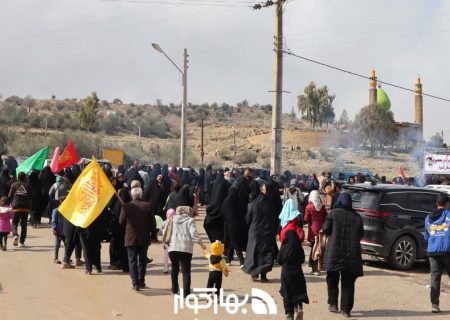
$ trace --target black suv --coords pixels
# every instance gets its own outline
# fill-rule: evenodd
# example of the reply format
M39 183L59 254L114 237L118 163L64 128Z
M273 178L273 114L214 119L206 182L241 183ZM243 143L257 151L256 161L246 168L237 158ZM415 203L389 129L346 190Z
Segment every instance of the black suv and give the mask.
M410 187L398 185L382 184L374 185L366 184L343 185L344 190L352 195L353 207L362 217L364 226L364 236L361 241L362 249L364 253L385 258L393 268L405 270L411 267L417 259L425 258L427 246L424 237L424 223L426 216L436 208L437 195L442 192L430 189Z

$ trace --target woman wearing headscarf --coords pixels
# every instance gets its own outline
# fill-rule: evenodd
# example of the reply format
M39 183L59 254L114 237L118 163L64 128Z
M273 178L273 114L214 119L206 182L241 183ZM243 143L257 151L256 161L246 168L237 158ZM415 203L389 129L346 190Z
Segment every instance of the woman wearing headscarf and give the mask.
M281 245L277 260L278 264L282 265L281 276L281 287L279 291L282 297L286 316L286 320L298 320L303 319L303 303L309 304L309 300L307 292L306 281L301 267L305 260L305 255L302 247L301 240L298 235L294 230L288 230L286 233Z
M324 205L327 212L328 214L334 207L334 203L335 203L339 193L339 191L334 180L330 180L330 182L326 184L325 189L324 187L325 192Z
M246 256L243 269L246 273L250 274L253 280L257 279L260 274L260 282L267 282L267 273L271 271L273 266L274 260L273 254L277 246L275 236L276 234L273 225L278 222L273 214L274 208L270 198L270 185L263 182L261 188L261 192L253 202L249 204L247 216L245 218L246 223L249 227L247 248L246 249Z
M320 275L318 268L318 260L313 260L313 249L316 242L316 238L321 230L327 216L327 212L323 204L320 196L318 190L313 190L310 194L308 198L309 202L305 209L305 213L304 222L308 224L308 240L311 245L311 249L309 259L309 266L312 268L311 273L316 275Z
M43 201L41 195L41 184L38 172L32 171L29 176L29 183L31 191L31 196L30 217L30 221L33 228L37 228L37 227L41 222L41 217L43 210L44 212Z
M202 205L202 207L205 203L204 186L205 188L205 170L202 168L199 169L198 183L197 181L200 190L199 191L199 197L200 205Z
M183 170L181 178L182 184L183 185L190 185L191 187L190 180L189 171L185 171Z
M181 185L181 178L178 174L176 166L173 166L171 169L169 174L168 175L170 179L174 181L180 185Z
M279 237L280 242L283 242L285 235L287 231L291 230L295 231L298 235L301 241L305 240L304 239L303 224L301 214L297 209L292 199L288 199L285 203L283 207L282 211L279 217L281 229Z
M206 232L211 243L215 242L217 240L224 241L224 215L221 209L223 203L228 193L228 189L230 188L230 184L224 177L223 173L219 173L217 176L213 186L211 197L211 201L206 210L206 215L203 226Z
M199 244L204 251L206 247L203 243L197 231L193 217L193 208L186 206L179 206L176 210L176 214L168 219L166 228L164 230L162 241L169 244L169 257L171 261L171 268L172 294L178 294L179 290L178 277L181 264L181 269L183 276L183 298L190 294L191 278L191 265L194 243Z
M152 212L156 215L160 216L163 219L165 219L165 215L162 209L165 203L165 200L163 194L164 190L163 189L163 180L162 175L158 175L154 180L150 181L149 185L144 192L144 200L150 202L152 208Z
M123 206L122 202L116 199L112 212L114 223L114 227L112 231L110 242L109 252L110 256L110 270L121 270L125 272L129 272L129 267L127 250L125 246L125 226L120 225L119 220L120 214L122 210ZM130 191L126 188L119 188L118 191L118 195L123 202L123 203L127 203L131 201Z
M186 185L180 188L180 186L176 184L174 192L169 196L169 200L166 206L166 210L170 209L174 209L175 210L180 206L188 206L192 208L194 205L194 198L189 185Z
M50 200L49 208L49 212L52 212L54 208L58 207L59 205L59 199L67 196L72 185L67 177L59 175L56 178L55 182L50 188L48 193Z
M335 207L327 217L323 226L323 231L328 237L324 259L324 267L327 272L328 303L330 312L338 312L339 279L341 279L341 289L340 310L345 317L349 317L354 304L354 298L355 282L358 277L363 276L363 269L360 240L362 239L364 232L362 219L358 213L352 209L352 200L349 193L341 193L336 202Z
M225 260L228 264L231 263L235 251L238 257L240 266L242 266L244 262L242 251L246 250L248 238L248 228L245 222L245 217L247 213L249 195L250 191L246 182L246 178L241 176L229 189L228 194L222 204L221 211L224 216L224 239L225 251L227 256Z
M56 179L55 175L54 175L49 166L45 166L40 173L39 177L41 182L41 194L43 210L47 210L46 211L49 217L49 220L51 220L51 214L49 205L50 199L49 195L49 191L53 184L55 183Z

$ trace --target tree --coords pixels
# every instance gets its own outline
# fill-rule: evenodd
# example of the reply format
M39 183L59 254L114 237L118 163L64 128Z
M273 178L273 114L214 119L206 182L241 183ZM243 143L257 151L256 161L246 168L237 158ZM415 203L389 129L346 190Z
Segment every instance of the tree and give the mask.
M327 124L327 129L329 124L334 122L335 118L335 115L334 108L332 105L333 99L334 101L334 96L331 96L329 100L329 103L323 107L321 114L321 125L323 122Z
M95 123L96 115L99 110L99 100L95 91L92 94L84 99L79 113L80 125L81 128L86 130L89 132L92 127L93 127Z
M113 101L113 104L119 104L119 105L123 104L121 99L117 98L116 97Z
M350 124L350 119L347 111L345 110L347 109L343 109L343 110L340 117L339 122L338 120L339 125L345 128L346 127Z
M296 115L294 106L293 105L291 109L290 116L293 120L294 119L296 118Z
M443 144L444 145L442 136L437 132L436 134L431 137L430 138L428 142L428 146L434 148L443 148Z
M342 130L347 129L351 127L351 122L348 114L346 110L344 109L341 114L339 119L335 124L336 129L340 132L342 132Z
M297 97L297 104L299 112L301 112L302 116L306 114L305 118L311 125L313 131L318 122L321 126L322 120L322 114L325 108L330 108L327 106L331 106L335 96L329 96L328 91L327 85L320 88L316 88L316 84L314 82L310 82L304 89L304 94Z
M397 139L398 133L392 111L384 109L376 105L370 106L363 107L355 117L353 125L354 135L359 141L365 145L369 144L372 158L375 154L375 150L377 146L381 148L386 145L393 144Z
M28 113L30 113L32 108L34 107L36 103L35 100L30 96L32 95L27 95L24 99L24 103L23 101L24 106L28 109Z

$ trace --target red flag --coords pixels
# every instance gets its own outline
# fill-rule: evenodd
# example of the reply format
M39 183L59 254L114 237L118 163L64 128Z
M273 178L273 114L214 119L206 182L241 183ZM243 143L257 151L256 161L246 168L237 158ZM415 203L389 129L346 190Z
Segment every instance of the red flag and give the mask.
M405 176L405 170L403 166L401 166L400 169L400 176L404 178Z
M72 165L76 164L79 160L78 156L74 147L73 143L70 141L64 151L61 155L59 159L59 166L58 171L60 171Z

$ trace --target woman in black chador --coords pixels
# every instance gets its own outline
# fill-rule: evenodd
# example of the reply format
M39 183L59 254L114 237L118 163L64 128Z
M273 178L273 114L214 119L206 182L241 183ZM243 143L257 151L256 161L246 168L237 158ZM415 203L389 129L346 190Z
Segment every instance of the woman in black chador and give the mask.
M289 230L285 234L278 256L278 264L282 265L281 278L281 284L280 293L283 298L283 302L286 316L286 320L294 319L298 320L303 318L303 303L309 304L305 278L301 266L305 260L305 255L299 238L297 232L293 230Z
M251 275L255 281L260 274L262 283L268 281L266 276L272 269L274 261L274 253L277 247L276 240L276 232L273 226L278 223L277 218L273 215L274 207L270 197L271 192L270 185L263 183L261 187L261 192L253 202L249 204L247 215L245 219L248 226L249 226L248 239L245 262L243 268L245 272Z

